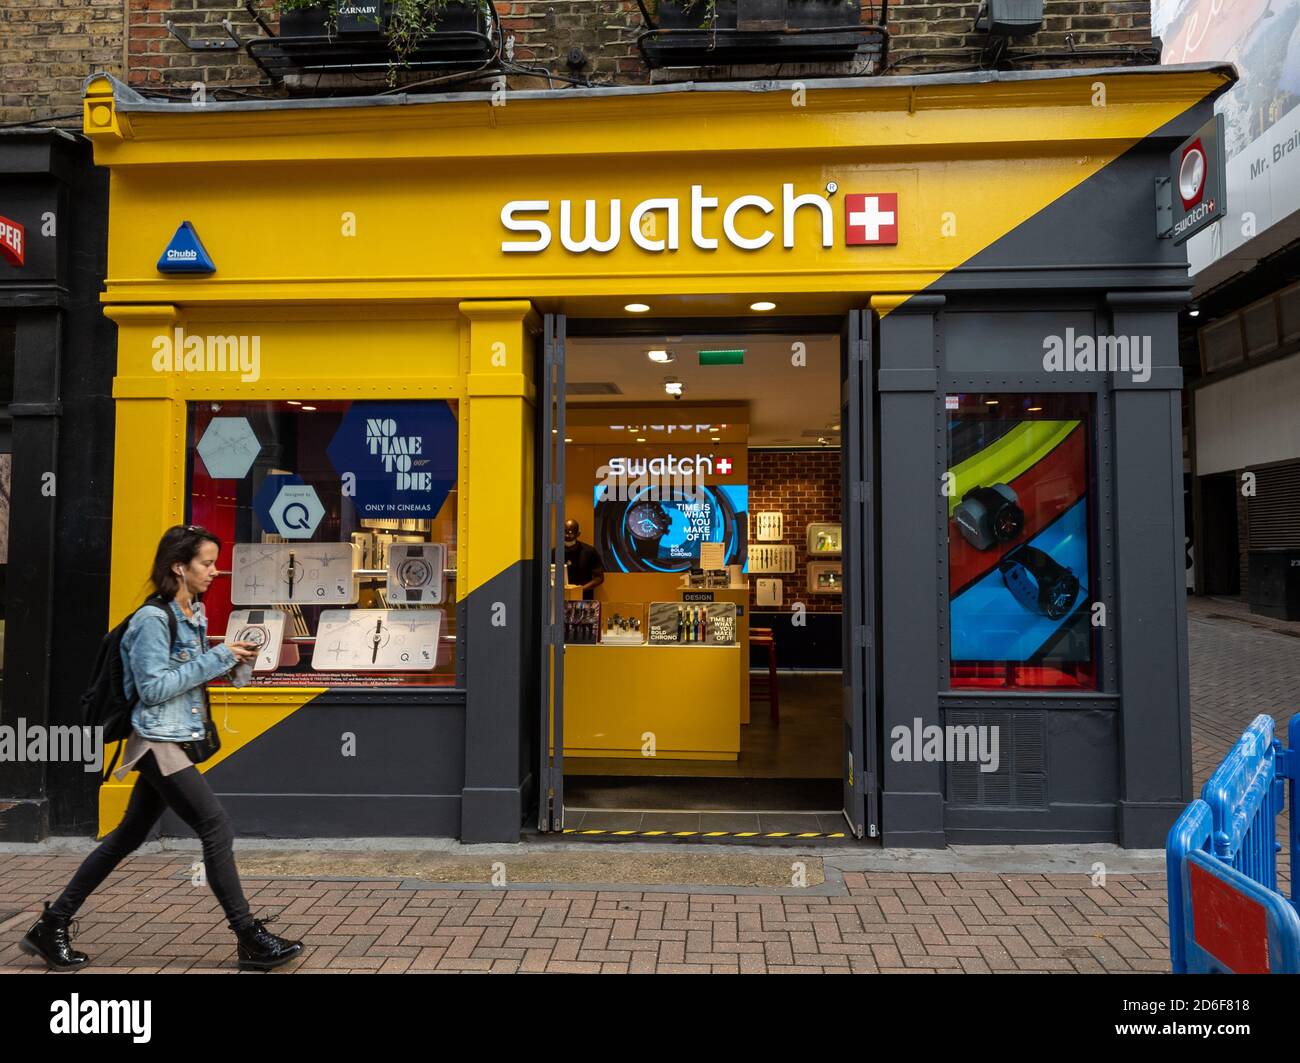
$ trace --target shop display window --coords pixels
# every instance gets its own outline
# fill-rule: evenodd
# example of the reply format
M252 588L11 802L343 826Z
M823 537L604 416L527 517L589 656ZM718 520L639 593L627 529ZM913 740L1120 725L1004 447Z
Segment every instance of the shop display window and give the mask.
M276 401L190 403L188 425L188 522L207 527L222 539L221 574L204 597L212 641L252 640L262 648L254 670L253 684L353 686L454 685L456 676L457 406L448 401Z
M1096 689L1100 641L1092 620L1092 602L1097 602L1092 461L1094 446L1091 398L1085 395L968 394L947 396L947 467L942 498L947 510L951 683L952 688Z

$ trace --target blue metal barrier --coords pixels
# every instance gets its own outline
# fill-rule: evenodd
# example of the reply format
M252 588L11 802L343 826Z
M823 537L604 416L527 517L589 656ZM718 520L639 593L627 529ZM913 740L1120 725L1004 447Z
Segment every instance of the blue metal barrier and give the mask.
M1300 909L1295 860L1300 847L1300 817L1296 813L1297 777L1300 773L1300 714L1289 722L1289 749L1274 738L1272 717L1261 715L1255 719L1202 789L1201 798L1191 803L1171 829L1166 846L1171 960L1174 973L1300 973ZM1288 789L1291 812L1289 838L1292 872L1290 902L1277 891L1277 818L1283 811Z

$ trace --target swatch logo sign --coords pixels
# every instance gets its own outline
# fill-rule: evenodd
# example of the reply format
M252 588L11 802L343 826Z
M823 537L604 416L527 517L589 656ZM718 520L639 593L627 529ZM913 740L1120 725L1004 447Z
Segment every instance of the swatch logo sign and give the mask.
M25 226L0 215L0 255L12 265L19 267L24 266L25 252Z
M504 253L540 253L552 245L558 228L559 243L569 253L607 253L616 249L626 236L639 248L650 253L678 252L686 240L698 250L716 251L723 241L742 250L760 250L779 239L785 250L796 246L796 217L801 218L805 233L816 232L820 248L834 247L836 182L828 182L825 195L815 192L796 193L794 183L782 183L779 199L756 194L741 195L723 204L719 196L707 195L703 185L692 185L688 201L673 197L648 198L637 203L625 214L623 200L513 200L501 207L500 223L513 234L531 234L529 239L503 240L500 246ZM842 198L844 246L897 245L899 218L898 193L846 193Z

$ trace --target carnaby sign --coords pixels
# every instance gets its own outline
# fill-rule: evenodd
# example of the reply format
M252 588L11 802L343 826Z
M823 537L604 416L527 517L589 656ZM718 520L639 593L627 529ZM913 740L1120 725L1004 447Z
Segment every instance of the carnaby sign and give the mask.
M25 227L20 223L0 215L0 256L13 265L20 267L24 265L25 257Z
M1167 183L1162 181L1162 197L1170 210L1168 232L1161 234L1172 237L1175 244L1181 244L1226 214L1226 163L1222 115L1216 115L1191 137L1182 143L1170 156L1170 176Z
M398 517L436 517L456 480L457 420L448 403L441 401L420 402L353 402L328 446L327 455L343 481L345 496L352 497L361 518Z
M558 231L559 244L569 253L607 253L619 247L625 236L640 250L655 253L678 251L683 245L683 228L692 247L706 251L717 250L723 242L743 250L760 250L780 240L780 246L792 250L796 245L796 220L816 234L821 248L835 247L837 230L844 246L897 245L899 229L898 193L847 192L836 198L838 184L829 181L823 192L797 191L793 183L782 184L778 195L745 194L724 202L719 195L709 195L703 185L691 185L688 197L651 197L626 207L622 199L518 199L502 205L499 221L509 233L529 235L529 239L503 239L500 246L504 253L540 253L552 246Z

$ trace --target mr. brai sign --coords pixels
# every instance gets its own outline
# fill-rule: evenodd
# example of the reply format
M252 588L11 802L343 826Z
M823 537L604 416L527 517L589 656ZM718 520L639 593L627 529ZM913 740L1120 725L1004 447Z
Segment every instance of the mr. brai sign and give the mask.
M344 417L327 449L329 459L344 482L344 493L351 495L361 519L388 517L426 518L436 516L456 480L458 431L455 415L446 401L406 402L354 402Z
M1170 176L1157 181L1158 236L1172 239L1177 246L1226 215L1226 160L1223 116L1216 115L1170 155Z

